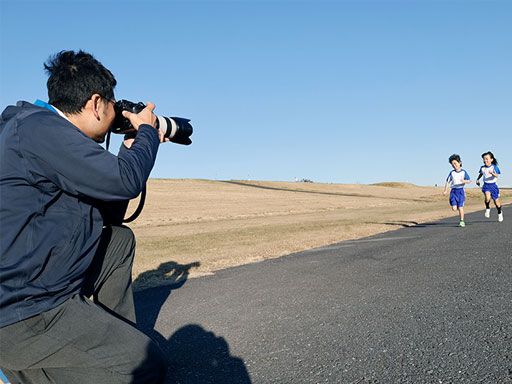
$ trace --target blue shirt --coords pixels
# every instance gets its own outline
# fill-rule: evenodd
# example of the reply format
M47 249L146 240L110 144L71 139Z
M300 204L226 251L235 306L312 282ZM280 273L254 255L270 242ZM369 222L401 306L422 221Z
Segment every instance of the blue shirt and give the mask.
M121 146L118 156L113 155L87 136L70 122L53 111L20 101L16 106L8 106L1 115L0 124L0 301L0 327L19 321L55 307L80 290L87 270L94 256L102 232L103 222L99 207L107 201L118 201L134 198L141 192L153 166L159 145L158 131L148 125L141 125L131 149Z

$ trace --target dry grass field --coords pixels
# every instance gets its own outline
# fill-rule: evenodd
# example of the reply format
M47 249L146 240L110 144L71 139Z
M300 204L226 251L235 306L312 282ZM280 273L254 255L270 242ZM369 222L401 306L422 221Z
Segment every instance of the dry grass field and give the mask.
M135 288L141 289L186 277L193 277L212 273L220 269L276 257L345 240L358 238L415 224L452 216L457 223L457 212L452 212L448 204L448 197L442 194L443 188L423 187L402 183L382 183L374 185L353 185L280 182L153 179L148 182L148 193L145 207L140 217L130 225L137 237L138 247L134 268ZM483 209L482 195L479 189L469 188L466 212ZM512 196L512 190L502 192L502 200L507 203ZM129 208L133 210L137 201L133 201Z

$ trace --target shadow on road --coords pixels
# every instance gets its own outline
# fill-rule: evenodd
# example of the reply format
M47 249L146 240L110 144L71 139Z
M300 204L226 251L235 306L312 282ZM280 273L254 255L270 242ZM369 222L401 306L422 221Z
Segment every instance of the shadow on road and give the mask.
M400 226L406 228L411 227L415 227L420 225L418 222L414 221L392 221L394 222L389 222L377 223L380 224L395 226Z
M199 262L195 262L188 264L182 264L171 262L162 263L157 269L145 272L139 275L133 283L135 304L137 323L144 329L153 329L156 323L157 318L161 308L171 294L172 291L182 287L187 280L190 273L190 269L201 266Z
M250 384L251 380L243 360L230 354L229 346L225 339L206 330L197 324L189 324L179 329L168 339L154 329L159 314L162 307L174 290L181 288L188 279L190 269L199 266L199 261L184 265L173 262L168 262L160 265L158 269L141 274L134 282L135 291L134 295L137 321L137 326L154 340L155 340L167 356L169 365L166 383L195 384L203 383L216 384L226 383L241 384ZM152 286L156 282L159 286Z
M374 224L382 224L386 225L399 226L404 228L408 228L417 229L431 227L459 227L459 221L458 217L452 222L441 222L421 223L421 224L414 221L404 221L382 222L371 223ZM479 220L475 221L466 221L466 225L476 224L477 223L487 223L490 221L482 221Z
M170 367L167 377L167 383L197 384L204 383L219 384L223 383L250 384L251 382L248 372L242 359L230 355L229 346L225 339L205 330L197 324L191 324L181 328L170 337L168 344Z

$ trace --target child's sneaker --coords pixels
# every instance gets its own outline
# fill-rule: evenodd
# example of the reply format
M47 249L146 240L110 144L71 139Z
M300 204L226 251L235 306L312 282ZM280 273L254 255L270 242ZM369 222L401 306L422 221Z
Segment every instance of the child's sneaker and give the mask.
M460 227L465 227L465 222L464 221L460 221L459 224Z
M485 212L485 214L484 214L486 218L490 218L490 209L486 209Z
M503 212L501 213L499 213L498 216L498 222L503 222Z

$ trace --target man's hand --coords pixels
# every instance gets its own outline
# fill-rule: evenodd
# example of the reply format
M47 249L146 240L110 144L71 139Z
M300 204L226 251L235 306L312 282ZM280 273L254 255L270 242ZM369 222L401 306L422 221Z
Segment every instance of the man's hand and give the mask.
M130 120L130 122L135 129L138 130L140 125L144 124L148 124L155 128L156 128L157 116L152 112L155 108L155 104L151 103L152 102L147 102L146 107L142 111L137 114L132 113L128 111L122 111L123 116Z
M129 119L133 127L138 130L140 125L145 124L151 125L152 127L156 128L157 118L153 111L156 105L151 102L147 102L145 108L137 114L132 113L128 111L122 111L123 116ZM134 137L125 137L124 144L127 148L130 148L134 140ZM158 129L159 138L161 143L165 141L169 141L168 139L164 139L164 132Z
M480 182L478 179L476 182L477 187L478 186L480 186Z

